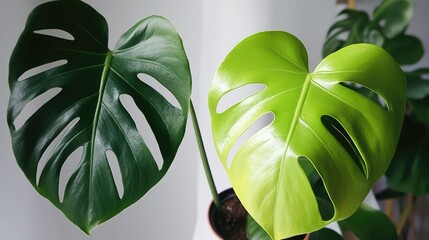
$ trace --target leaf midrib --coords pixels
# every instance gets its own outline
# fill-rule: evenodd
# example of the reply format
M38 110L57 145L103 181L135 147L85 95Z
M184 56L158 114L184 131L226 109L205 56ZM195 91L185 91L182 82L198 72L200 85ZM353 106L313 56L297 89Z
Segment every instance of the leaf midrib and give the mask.
M281 176L283 176L285 170L284 167L285 157L289 149L290 143L292 139L301 115L309 90L310 86L312 82L312 74L308 73L305 80L303 84L302 90L297 104L289 132L286 139L285 146L286 146L280 165L280 171L277 180L275 197L275 201L273 219L274 217L273 222L275 222L276 216L279 214L284 214L277 211L276 209L278 205L279 188L281 181ZM275 233L275 229L273 229L274 231L274 235L276 235Z
M112 57L113 55L111 51L109 50L106 54L106 60L105 58L104 66L100 82L99 94L97 102L96 111L94 117L92 129L90 146L91 150L90 149L89 170L89 181L91 181L92 177L92 170L94 157L95 139L99 121L101 109L103 102L103 98L109 72L112 61ZM91 192L92 194L91 184L89 184L88 187L88 208L90 208L90 204L89 200L91 199ZM91 220L89 216L88 215L88 223L89 225ZM86 211L89 212L91 211Z

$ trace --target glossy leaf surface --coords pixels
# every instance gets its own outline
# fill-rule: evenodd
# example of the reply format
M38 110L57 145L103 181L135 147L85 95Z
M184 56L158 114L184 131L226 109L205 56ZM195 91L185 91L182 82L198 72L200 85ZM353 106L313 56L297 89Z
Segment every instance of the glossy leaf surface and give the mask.
M8 119L15 156L19 165L35 189L57 207L74 223L86 232L115 215L139 199L163 177L171 164L184 134L191 86L189 66L179 35L168 21L161 17L150 17L139 22L122 36L113 51L108 49L108 26L104 18L90 6L80 1L56 1L39 5L31 13L10 60L9 82L11 94L8 109ZM67 182L62 200L59 191L60 175L71 154L81 152L79 162ZM57 91L19 126L18 121L24 108L37 98L53 90ZM152 85L140 79L139 74L151 78L174 96L179 106L174 106ZM143 136L153 134L162 157L159 167L153 153ZM150 130L140 133L136 121L141 118L146 120ZM120 174L119 180L114 180L112 164L116 161ZM119 194L119 184L123 189L123 193ZM45 164L39 163L46 156Z
M286 32L262 32L249 37L242 41L228 54L215 75L209 94L209 106L212 118L212 129L217 152L228 174L234 190L246 209L273 239L280 239L317 230L333 221L348 217L358 208L373 184L385 171L395 150L402 123L405 100L405 79L399 66L389 54L377 46L365 44L352 45L326 57L311 74L308 69L307 54L302 42ZM333 216L329 219L322 219L316 195L313 191L309 172L302 166L305 161L310 162L322 180L326 191L334 208ZM218 110L219 103L224 96L246 85L260 84L266 87L238 101L223 111ZM240 145L235 146L239 138L259 119L268 114L272 114L274 118ZM343 84L352 83L364 86L385 100L387 109ZM233 147L239 148L236 154L231 153Z

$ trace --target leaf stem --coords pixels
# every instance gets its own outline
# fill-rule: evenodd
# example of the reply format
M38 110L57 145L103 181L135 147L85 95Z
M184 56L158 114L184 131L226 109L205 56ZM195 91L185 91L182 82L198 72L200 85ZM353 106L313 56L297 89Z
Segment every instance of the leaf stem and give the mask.
M312 233L307 233L304 239L305 240L309 240L310 238L310 234Z
M348 3L348 8L352 10L355 10L356 8L356 1L354 0L349 0Z
M406 239L413 240L415 239L415 223L414 219L415 207L415 198L414 196L410 194L410 196L408 196L408 200L410 203L409 219L408 230L408 238Z
M385 202L385 214L393 221L391 222L396 222L394 211L394 200L392 199L387 199Z
M213 201L216 208L219 213L221 212L220 209L220 202L216 187L214 181L208 160L203 141L200 129L196 115L192 100L190 100L190 111L194 130L199 150L206 177L213 197Z
M412 211L413 205L413 198L412 194L407 194L406 201L406 205L404 209L402 210L400 220L397 229L397 234L400 235L405 226L406 223L410 216L410 212Z

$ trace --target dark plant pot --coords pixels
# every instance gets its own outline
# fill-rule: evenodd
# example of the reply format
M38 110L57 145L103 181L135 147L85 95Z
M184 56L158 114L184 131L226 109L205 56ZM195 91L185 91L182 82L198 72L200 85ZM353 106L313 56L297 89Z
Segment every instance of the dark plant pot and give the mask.
M229 188L220 193L219 196L221 206L222 214L217 211L213 201L210 205L208 213L209 222L212 229L214 233L219 239L228 240L232 239L237 240L247 240L246 232L247 212L241 204L232 188ZM305 239L306 234L289 238L286 240L300 240Z
M247 239L246 234L246 229L247 213L239 201L233 189L229 188L220 193L219 196L221 207L222 213L218 212L213 202L211 204L208 212L209 222L215 234L221 239L243 239L243 240Z

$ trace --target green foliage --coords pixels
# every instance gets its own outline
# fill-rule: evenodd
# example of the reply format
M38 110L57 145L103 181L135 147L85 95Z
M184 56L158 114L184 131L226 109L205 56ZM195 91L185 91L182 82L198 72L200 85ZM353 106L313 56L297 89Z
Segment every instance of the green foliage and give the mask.
M406 116L404 121L403 128L397 150L392 160L391 165L386 173L388 184L391 189L398 191L412 193L415 195L421 195L429 192L429 179L427 175L427 171L429 168L429 128L423 124L413 115L411 116ZM427 110L428 103L427 99L424 103Z
M418 63L424 55L424 48L420 38L405 33L413 15L413 2L409 0L385 0L374 10L371 19L366 11L345 10L339 14L339 20L332 25L328 32L323 51L324 56L343 47L355 43L373 43L382 47L391 54L400 65L412 65ZM422 168L429 166L429 155L425 149L429 149L429 144L424 135L429 132L429 93L428 68L421 68L416 70L405 72L407 83L407 92L409 116L404 127L404 131L412 131L413 133L402 132L400 143L387 173L389 187L396 191L406 192L420 195L429 192L429 178ZM367 96L374 97L372 94ZM409 125L416 124L416 126Z
M248 216L246 228L246 232L248 240L270 240L272 239L258 223L249 215ZM315 238L309 238L314 240L321 239L326 239L337 240L334 238L316 238L319 237L331 237L334 235L330 234L325 234L325 231L318 230L320 231L315 232ZM305 234L303 235L299 235L285 239L283 240L302 240L305 238ZM314 234L312 233L311 237ZM318 232L322 232L321 234Z
M412 0L383 0L383 2L374 10L373 15L373 21L374 25L382 26L381 32L388 38L392 38L402 33L407 28L409 23L412 18L413 13L413 9Z
M323 56L325 57L334 52L340 49L345 46L355 43L360 43L365 41L364 34L369 23L369 17L366 12L356 11L346 9L339 14L342 19L336 22L332 25L328 31L328 37L324 44L323 49ZM343 34L347 34L347 38L343 39Z
M308 69L307 54L302 42L286 32L262 32L244 39L228 54L215 75L209 94L209 104L212 120L212 129L217 152L228 174L234 190L246 209L272 238L279 239L314 231L333 221L346 218L356 211L374 183L385 171L394 153L402 124L405 101L405 79L399 66L389 54L377 46L366 44L351 45L326 57L311 74ZM311 184L312 172L306 161L313 167L321 179L334 210L333 214L326 219L319 211L320 206ZM239 101L224 111L218 109L221 99L230 92L252 84L262 84L265 88ZM273 120L244 142L234 155L230 153L237 141L256 121L267 114L275 116ZM386 108L346 86L348 84L357 84L369 90L384 100Z
M332 25L328 31L326 40L323 49L323 56L327 56L331 53L351 44L364 42L378 45L382 47L392 55L401 64L413 64L419 61L422 57L424 53L422 42L417 37L405 34L405 31L412 17L413 11L412 0L384 0L373 12L372 19L366 11L361 11L346 9L339 13L339 20Z
M387 239L392 240L398 239L398 235L396 233L396 228L390 219L381 211L372 208L367 205L363 204L353 215L346 219L338 222L343 235L351 232L361 240ZM249 216L247 224L247 232L249 240L269 240L271 239L267 233L259 226L253 218ZM309 240L344 240L343 236L331 229L327 228L323 228L310 234ZM296 239L303 239L302 237Z
M349 231L353 232L360 240L369 240L384 239L395 240L399 239L394 225L388 217L384 213L380 211L363 204L352 216L344 220L339 222L340 227L343 233Z
M310 236L309 240L344 240L344 238L339 234L333 230L328 228L323 228L319 230L310 234Z
M11 93L8 109L8 121L15 155L19 165L35 189L57 207L74 223L86 232L115 215L139 199L164 176L172 162L184 134L187 117L191 86L190 70L180 37L170 23L162 17L150 17L139 22L121 37L113 51L108 49L108 26L104 18L90 6L80 1L55 1L40 5L31 12L10 60L9 82ZM162 166L158 167L151 151L141 136L131 115L127 110L121 96L131 97L147 121L157 141L163 160ZM83 150L80 162L67 182L63 202L59 195L59 181L61 170L70 155L79 149ZM26 120L22 126L16 126L17 117L32 100L53 89L60 90ZM138 74L149 75L171 92L181 106L175 107L159 92L138 78ZM107 156L108 150L114 154L120 169L123 188L123 197L119 194ZM66 60L60 64L25 78L25 73L46 64ZM41 177L37 179L38 164L43 155L48 155L45 165L41 171ZM48 32L53 29L68 33L64 37ZM50 145L53 152L45 153Z
M248 240L271 240L271 238L257 222L249 215L248 216L246 228L246 232Z
M409 72L406 73L407 83L407 97L412 100L420 100L424 98L429 95L429 68L422 68ZM419 111L413 108L412 111L418 113L419 113Z

